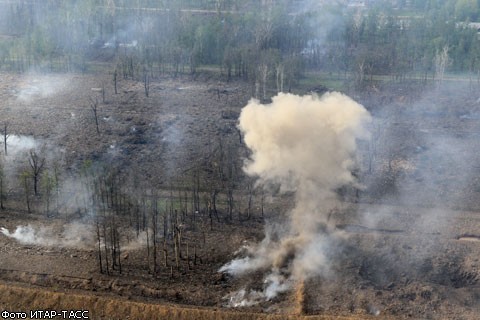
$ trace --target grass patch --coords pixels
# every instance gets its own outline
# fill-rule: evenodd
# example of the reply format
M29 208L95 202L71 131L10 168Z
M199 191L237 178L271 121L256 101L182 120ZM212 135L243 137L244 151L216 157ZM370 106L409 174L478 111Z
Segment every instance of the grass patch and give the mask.
M310 90L322 86L326 87L330 90L339 91L344 91L347 89L347 85L348 79L347 81L342 77L338 76L338 74L329 73L323 72L308 72L300 79L299 79L297 87L303 90Z

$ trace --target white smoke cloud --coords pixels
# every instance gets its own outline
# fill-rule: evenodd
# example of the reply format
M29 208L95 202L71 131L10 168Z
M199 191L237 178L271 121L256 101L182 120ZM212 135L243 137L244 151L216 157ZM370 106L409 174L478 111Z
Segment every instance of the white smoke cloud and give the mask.
M277 270L266 276L263 285L263 291L253 290L247 290L246 287L227 295L222 299L227 300L226 307L231 307L235 308L240 307L249 307L257 304L263 301L269 301L276 297L279 294L287 291L291 289L293 284L291 280L289 280L282 275Z
M64 91L67 89L71 81L71 76L59 75L45 75L37 74L34 72L29 72L23 79L23 83L19 86L18 90L17 97L20 102L30 103L39 98L46 98L55 95Z
M98 239L95 230L95 226L90 223L86 223L79 221L65 224L61 230L52 226L34 226L30 224L17 226L14 231L10 232L7 228L0 228L0 233L25 245L33 245L49 247L60 247L82 249L89 249L96 248ZM131 251L140 250L146 247L148 242L147 238L148 232L142 231L137 234L133 229L125 229L121 231L122 236L120 240L122 251ZM104 245L104 239L101 239L101 244ZM150 231L149 236L154 234Z
M369 135L365 127L370 120L370 116L366 109L345 95L333 92L320 97L307 95L302 97L290 94L280 94L272 99L272 104L262 105L256 100L251 100L241 113L239 127L244 135L245 143L252 152L250 159L246 161L244 170L249 175L258 177L258 183L264 185L279 184L281 192L295 192L295 205L289 214L288 225L281 228L267 228L267 235L261 243L248 249L246 257L233 260L219 270L234 275L240 275L259 270L266 270L268 274L265 279L266 284L262 296L267 300L290 288L292 282L301 282L312 276L328 273L329 253L343 235L328 224L328 215L334 209L337 202L335 189L348 184L357 184L351 172L355 165L356 139L367 139Z
M353 156L356 146L356 138L368 138L367 133L363 126L363 122L369 119L368 113L362 106L346 96L339 93L328 93L321 97L309 96L300 97L295 95L282 93L273 98L272 105L261 105L254 99L242 110L239 127L245 135L245 142L253 153L251 159L246 165L245 169L247 173L258 177L266 182L280 183L284 190L294 191L300 189L299 195L308 197L310 188L315 187L312 191L318 191L317 186L326 191L354 181L350 171L353 164Z
M264 282L265 286L263 294L266 300L268 301L276 297L280 293L284 292L291 289L291 282L282 275L275 269L274 272L270 274L265 278Z
M14 157L18 155L20 153L26 152L32 149L36 149L39 145L39 142L32 137L31 136L13 135L13 134L8 136L7 142L8 150L8 154L10 157Z
M78 222L67 224L61 232L56 231L53 227L43 226L34 226L30 225L22 226L17 226L15 230L11 232L4 227L0 228L0 232L6 236L14 239L23 244L36 245L40 246L55 247L85 248L93 246L95 238L92 226Z
M254 290L248 291L244 288L241 289L226 296L224 298L227 302L226 307L247 307L255 305L260 302L264 299L264 295L260 292Z

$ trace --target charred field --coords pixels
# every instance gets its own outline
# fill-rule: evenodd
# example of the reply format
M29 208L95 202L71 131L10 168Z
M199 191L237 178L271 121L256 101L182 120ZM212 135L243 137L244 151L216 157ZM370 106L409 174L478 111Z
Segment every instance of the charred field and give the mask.
M233 261L254 261L270 225L282 225L291 219L289 212L299 208L295 190L282 191L276 182L264 188L256 183L259 175L244 173L245 159L251 158L251 150L246 146L245 133L238 125L240 115L252 96L252 86L242 81L228 81L211 74L152 77L147 98L143 81L119 79L116 94L109 74L26 74L0 73L0 122L8 134L6 156L2 136L2 192L4 209L0 210L0 297L0 308L15 311L39 308L79 307L89 309L92 318L123 318L122 312L132 312L132 318L148 318L156 312L178 318L264 318L303 317L322 318L475 319L480 311L480 164L478 158L480 127L480 104L476 84L468 81L447 81L420 87L417 83L378 84L349 90L346 94L366 108L373 119L367 125L369 134L355 143L354 183L335 183L324 200L332 203L320 210L315 232L328 235L325 246L318 238L306 244L322 248L310 257L302 252L288 252L277 267L266 263L241 275L218 270ZM293 276L299 256L306 261L315 261L306 278ZM44 162L35 192L32 162L36 155ZM268 289L273 282L283 288L270 297ZM278 283L265 276L272 270L283 279ZM298 95L309 94L310 88L297 88ZM273 234L281 239L281 231Z

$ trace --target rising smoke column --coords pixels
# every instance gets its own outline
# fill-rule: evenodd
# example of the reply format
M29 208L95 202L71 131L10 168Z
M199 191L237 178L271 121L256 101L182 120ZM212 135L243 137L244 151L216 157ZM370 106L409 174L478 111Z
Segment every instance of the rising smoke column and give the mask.
M244 170L249 175L258 177L258 183L265 185L279 185L282 192L295 192L295 205L289 214L288 225L280 228L268 226L265 239L255 247L249 248L247 257L234 260L222 267L220 271L238 275L258 270L269 270L265 280L264 296L268 301L279 292L288 289L288 283L301 282L309 277L328 271L329 262L326 254L328 249L334 245L337 236L335 230L328 223L328 216L336 203L335 189L342 186L357 183L351 172L355 163L356 140L369 137L364 125L371 120L368 111L362 106L343 94L332 92L319 97L307 95L302 97L290 94L280 94L272 99L272 104L262 105L256 100L251 100L241 113L239 127L243 134L245 143L251 151L251 155L245 164Z

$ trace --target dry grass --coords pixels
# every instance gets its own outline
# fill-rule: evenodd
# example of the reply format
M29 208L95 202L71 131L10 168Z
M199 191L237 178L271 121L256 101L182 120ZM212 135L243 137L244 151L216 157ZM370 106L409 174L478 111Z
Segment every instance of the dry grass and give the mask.
M305 284L303 280L299 282L296 289L295 296L297 310L296 314L301 315L305 312Z
M238 320L261 319L270 320L279 319L317 319L321 320L338 319L369 319L364 317L307 316L291 315L281 315L254 313L248 313L207 308L198 308L165 304L145 303L104 296L97 296L89 294L57 292L38 288L28 288L17 285L5 284L0 284L0 309L12 312L27 312L31 310L46 309L59 311L64 310L88 310L90 319L168 319L172 320L179 319L219 319Z

